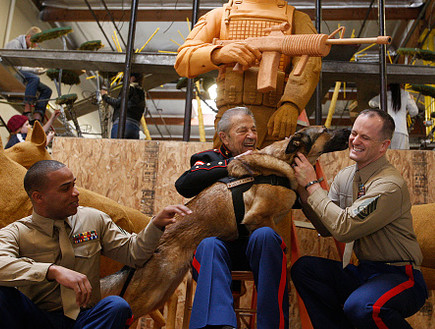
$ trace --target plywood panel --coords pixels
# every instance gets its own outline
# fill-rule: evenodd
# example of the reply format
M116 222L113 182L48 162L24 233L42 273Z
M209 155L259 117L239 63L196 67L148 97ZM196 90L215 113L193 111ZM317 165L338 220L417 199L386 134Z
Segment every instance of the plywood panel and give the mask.
M190 158L192 154L212 148L212 143L192 142L163 142L160 144L159 155L159 170L157 175L156 192L155 210L160 209L166 205L169 204L186 202L187 200L177 193L174 184L178 177L185 171L190 168Z
M91 190L106 196L120 203L133 208L142 210L147 214L154 212L154 194L158 165L159 142L151 142L124 140L65 138L56 138L53 147L53 158L65 163L77 177L77 185Z

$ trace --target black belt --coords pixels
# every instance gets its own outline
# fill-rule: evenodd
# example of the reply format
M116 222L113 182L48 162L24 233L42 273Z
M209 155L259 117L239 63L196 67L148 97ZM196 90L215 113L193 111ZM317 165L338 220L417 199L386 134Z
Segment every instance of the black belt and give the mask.
M415 262L410 260L406 261L407 260L403 260L399 261L385 261L381 263L392 266L405 266L410 265L415 269L420 269L420 267L415 265Z
M388 261L376 261L362 260L359 262L369 262L386 265L393 266L405 266L410 265L414 268L412 269L420 270L420 266L416 265L414 261L412 260L406 260Z

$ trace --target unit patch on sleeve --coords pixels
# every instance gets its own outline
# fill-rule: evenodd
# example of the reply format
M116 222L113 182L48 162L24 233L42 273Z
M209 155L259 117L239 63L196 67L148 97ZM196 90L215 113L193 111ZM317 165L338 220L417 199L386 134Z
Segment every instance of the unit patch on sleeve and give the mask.
M85 232L73 235L73 240L74 244L76 244L88 241L93 240L98 238L98 235L96 231L87 231L89 232Z
M364 200L357 208L353 210L353 216L356 217L361 218L359 219L363 220L373 212L376 210L377 205L377 201L380 196L379 194L378 196Z

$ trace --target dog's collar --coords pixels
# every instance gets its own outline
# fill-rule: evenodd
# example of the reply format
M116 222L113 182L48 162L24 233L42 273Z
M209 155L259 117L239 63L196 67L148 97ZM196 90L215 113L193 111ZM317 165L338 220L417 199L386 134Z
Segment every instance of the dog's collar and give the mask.
M247 184L251 183L248 189L254 184L266 184L285 187L291 189L290 182L288 178L275 175L270 175L266 176L249 176L241 178L227 177L222 178L217 181L225 183L230 190L236 187Z
M281 186L286 188L291 189L291 187L290 182L288 178L274 175L269 175L267 176L258 176L254 177L254 184L267 184L277 186Z

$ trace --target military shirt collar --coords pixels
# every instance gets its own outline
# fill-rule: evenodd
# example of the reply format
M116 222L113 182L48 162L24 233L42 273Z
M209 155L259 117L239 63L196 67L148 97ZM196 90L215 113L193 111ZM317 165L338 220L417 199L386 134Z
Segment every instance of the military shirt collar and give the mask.
M53 237L54 229L54 220L49 218L44 217L38 214L34 211L33 210L32 217L32 221L37 229L41 232L49 236ZM65 218L65 222L71 227L71 217Z
M222 144L220 148L220 153L227 158L229 158L233 156L231 152L228 150L224 144Z
M383 156L373 162L372 162L363 168L359 170L361 181L363 184L367 182L370 177L386 165L388 161L385 154ZM358 170L357 166L356 169Z

